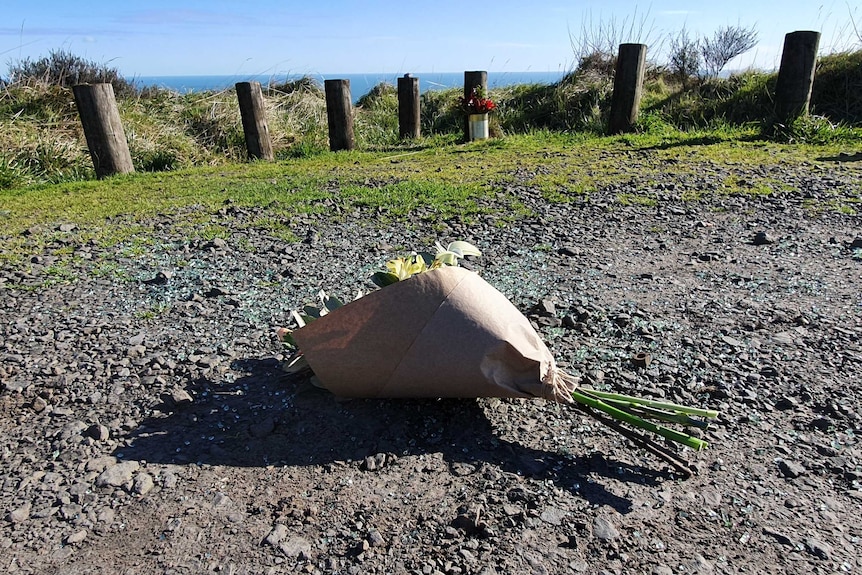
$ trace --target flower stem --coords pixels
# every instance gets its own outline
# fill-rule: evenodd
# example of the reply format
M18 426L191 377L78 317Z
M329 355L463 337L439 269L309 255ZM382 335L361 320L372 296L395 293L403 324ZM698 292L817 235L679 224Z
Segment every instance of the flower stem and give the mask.
M678 431L651 422L622 410L607 403L600 398L591 396L594 390L572 391L572 396L577 402L601 411L616 419L637 427L657 434L668 439L687 446L699 451L708 445L707 442Z

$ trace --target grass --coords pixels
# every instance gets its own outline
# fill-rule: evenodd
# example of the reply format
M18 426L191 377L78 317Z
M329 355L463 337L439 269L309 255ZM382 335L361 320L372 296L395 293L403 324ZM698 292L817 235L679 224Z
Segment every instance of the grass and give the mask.
M159 214L171 214L190 222L189 235L204 240L225 236L223 227L208 217L228 200L239 206L273 206L255 223L288 241L297 241L286 222L298 214L323 214L333 218L370 214L393 221L417 219L440 221L455 217L468 221L482 214L480 198L503 195L510 208L505 216L516 217L525 210L509 184L517 183L538 188L547 200L564 202L587 197L600 185L630 184L643 190L618 195L619 204L655 205L656 200L647 190L657 182L676 181L674 192L683 201L694 201L709 193L758 195L798 191L791 189L778 189L767 168L785 163L818 162L817 158L837 156L843 145L785 144L748 138L744 130L736 140L718 136L708 143L693 143L688 133L582 138L542 131L530 135L512 136L499 141L441 145L401 152L391 148L381 151L326 152L310 157L270 163L239 163L166 172L129 174L100 181L90 180L20 187L0 191L4 251L18 252L25 249L20 233L34 226L43 226L48 241L59 223L76 223L78 240L113 244L129 240L128 249L146 252L146 220ZM756 176L726 176L718 190L704 190L696 187L698 174L718 165L757 167ZM845 213L856 210L860 193L858 187L831 201L835 210Z

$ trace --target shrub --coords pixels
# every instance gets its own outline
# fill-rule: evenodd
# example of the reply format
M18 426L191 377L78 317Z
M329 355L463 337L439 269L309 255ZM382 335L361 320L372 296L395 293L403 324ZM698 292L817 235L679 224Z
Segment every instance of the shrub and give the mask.
M739 26L726 26L718 29L711 38L707 37L703 38L700 43L700 53L708 77L716 78L729 62L734 58L746 52L755 46L757 42L757 32L754 27L746 28Z
M56 86L69 87L79 84L88 83L111 83L117 96L135 94L135 86L123 78L116 69L90 61L63 50L52 50L47 57L36 60L26 58L13 63L9 69L10 82L23 84L42 83Z
M862 125L862 50L854 52L844 52L828 55L819 59L812 88L811 109L813 113L827 117L835 122L842 122L854 125Z

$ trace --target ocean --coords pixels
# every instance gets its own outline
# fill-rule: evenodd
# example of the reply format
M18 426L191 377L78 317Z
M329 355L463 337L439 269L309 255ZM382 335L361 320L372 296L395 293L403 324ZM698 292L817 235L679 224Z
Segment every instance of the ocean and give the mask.
M301 78L301 74L264 76L258 75L140 76L132 79L137 87L156 86L181 93L207 91L219 91L233 87L237 82L258 81L263 85ZM309 75L322 86L325 79L346 79L350 81L351 95L354 103L382 81L396 86L398 77L404 74L386 73ZM527 84L551 84L557 82L564 76L565 72L540 72L529 71L525 72L488 72L488 88ZM410 73L419 80L420 92L463 87L464 73L433 73Z

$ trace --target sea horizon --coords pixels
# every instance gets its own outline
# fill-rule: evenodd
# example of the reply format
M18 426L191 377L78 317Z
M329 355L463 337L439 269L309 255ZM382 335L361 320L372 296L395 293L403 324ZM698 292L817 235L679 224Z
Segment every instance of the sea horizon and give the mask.
M351 97L355 102L381 83L396 84L398 77L403 77L405 73L359 73L357 74L280 74L264 75L260 74L206 75L142 75L130 79L139 88L155 86L181 93L212 91L220 91L232 88L239 82L258 81L264 86L308 77L314 80L322 87L325 79L345 79L350 81ZM525 84L552 84L558 82L567 72L562 71L546 72L525 71L523 72L488 72L488 85L491 89L501 87ZM420 92L463 87L464 72L434 72L424 73L419 72L408 75L419 79Z

